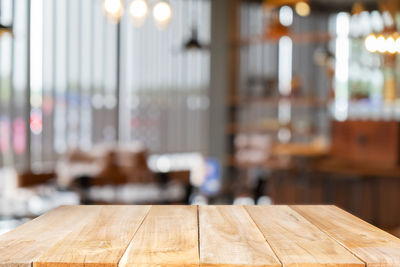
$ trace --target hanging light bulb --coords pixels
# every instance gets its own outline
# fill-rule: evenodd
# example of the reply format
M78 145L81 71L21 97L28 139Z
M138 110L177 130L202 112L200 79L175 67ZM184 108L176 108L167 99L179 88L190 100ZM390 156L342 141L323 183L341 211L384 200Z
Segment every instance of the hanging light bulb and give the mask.
M170 5L167 1L160 1L154 6L153 11L153 16L156 22L157 26L158 26L162 28L166 26L170 20L172 15L172 11Z
M390 36L386 40L386 47L387 53L388 51L391 55L392 54L396 53L396 44L394 38Z
M377 51L377 40L375 35L374 34L370 34L365 40L365 46L367 50L367 51L372 52L372 53Z
M395 42L396 49L399 54L400 52L400 37L398 37Z
M133 22L136 26L140 26L144 21L147 16L148 12L148 5L146 0L132 0L129 6L129 12L133 20Z
M303 1L301 1L296 3L295 8L296 13L300 16L305 17L309 15L311 10L309 4Z
M376 43L377 45L377 51L381 52L382 53L386 52L387 51L386 46L386 41L384 37L385 36L380 35L377 39Z
M120 21L119 20L122 14L123 8L122 0L104 0L104 5L103 3L104 10L107 16L111 19L116 21Z

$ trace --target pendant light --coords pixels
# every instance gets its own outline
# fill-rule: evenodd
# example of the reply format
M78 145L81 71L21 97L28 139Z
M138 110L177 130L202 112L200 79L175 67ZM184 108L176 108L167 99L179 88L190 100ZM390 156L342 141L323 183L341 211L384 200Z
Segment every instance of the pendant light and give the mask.
M168 0L162 0L158 1L154 0L155 1L151 1L153 6L152 11L153 18L157 27L161 29L165 28L169 23L172 16L172 9L170 4ZM136 26L141 26L145 21L148 15L149 7L148 0L131 0L127 6L128 12L132 19L132 23ZM104 0L103 3L104 12L109 20L112 22L118 23L124 11L123 0Z
M109 20L113 22L119 22L120 18L122 15L123 11L123 7L122 0L104 0L103 5L104 11Z
M153 17L157 26L160 28L165 28L168 24L172 16L172 10L170 5L168 1L163 0L156 3L153 9Z
M132 0L129 5L128 11L129 9L129 14L131 15L132 21L135 26L141 26L144 22L148 14L148 10L149 10L148 4L146 0Z

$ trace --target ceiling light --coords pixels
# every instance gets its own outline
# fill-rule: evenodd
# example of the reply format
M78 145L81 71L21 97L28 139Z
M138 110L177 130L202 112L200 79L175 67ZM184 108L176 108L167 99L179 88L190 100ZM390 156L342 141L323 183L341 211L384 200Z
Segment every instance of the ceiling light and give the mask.
M398 37L395 42L396 49L399 54L400 52L400 37Z
M374 34L370 34L365 40L365 46L367 50L367 51L372 52L376 52L377 50L377 40Z
M296 13L300 16L304 17L309 15L311 10L310 11L310 7L308 3L302 1L297 3L296 2L295 9Z
M122 13L123 8L122 1L120 0L104 0L104 4L103 4L106 15L111 18L116 20L120 20L119 19Z
M134 24L135 24L138 26L142 24L148 13L148 5L146 0L132 0L129 6L129 12L133 20Z
M396 53L396 45L395 41L393 37L388 37L386 40L386 48L387 52L388 52L392 54Z
M386 41L384 37L384 35L383 37L382 35L378 37L376 41L377 46L377 50L382 53L386 52L387 51L386 46Z
M153 11L153 16L158 26L164 26L168 23L171 18L172 14L172 11L170 5L167 1L160 1L154 6Z

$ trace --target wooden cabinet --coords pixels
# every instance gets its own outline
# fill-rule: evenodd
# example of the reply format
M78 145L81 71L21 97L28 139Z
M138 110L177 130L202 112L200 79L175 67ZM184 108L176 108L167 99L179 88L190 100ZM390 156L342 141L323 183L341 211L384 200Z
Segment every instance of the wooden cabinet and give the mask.
M387 166L393 166L400 163L399 143L400 137L400 126L399 122L391 121L346 121L342 122L334 121L332 123L332 148L331 146L332 155L337 158L359 162L379 164Z

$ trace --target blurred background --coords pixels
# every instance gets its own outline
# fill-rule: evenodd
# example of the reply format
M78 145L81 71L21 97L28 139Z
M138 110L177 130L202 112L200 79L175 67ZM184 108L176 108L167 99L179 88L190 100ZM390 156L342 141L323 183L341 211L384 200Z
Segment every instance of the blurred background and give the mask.
M381 228L400 235L400 1L396 0L78 0L0 0L0 234L59 205L86 204L334 204Z

